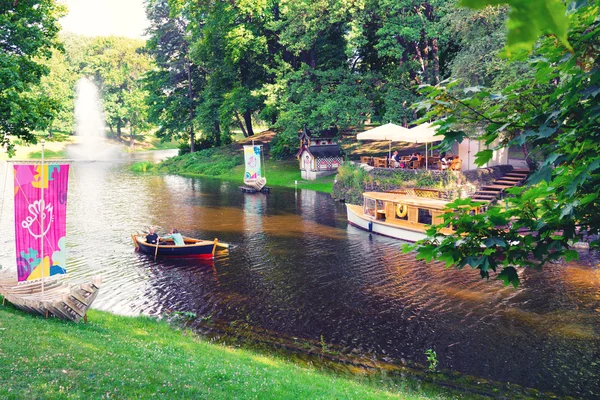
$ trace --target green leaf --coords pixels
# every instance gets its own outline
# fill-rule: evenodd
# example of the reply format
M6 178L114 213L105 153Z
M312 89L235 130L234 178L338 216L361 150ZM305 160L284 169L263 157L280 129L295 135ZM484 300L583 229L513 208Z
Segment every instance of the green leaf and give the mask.
M405 253L409 253L415 250L416 245L412 244L409 244L407 243L402 245L402 252Z
M496 246L501 247L506 247L506 243L503 239L495 237L489 237L491 238L486 238L484 241L485 246L488 247Z
M505 286L511 284L515 287L513 288L518 288L520 281L516 270L514 267L508 266L510 267L505 267L498 276L497 279L503 281Z
M492 159L493 155L493 150L489 149L487 150L479 151L476 155L475 163L479 166L485 165L490 160Z
M573 250L566 250L564 256L565 254L565 261L568 262L579 259L579 255L577 251Z
M573 51L567 39L567 35L569 27L565 4L560 0L461 0L460 4L467 7L479 9L492 5L510 4L511 10L507 24L508 29L507 42L504 51L507 56L515 55L523 51L529 52L533 47L539 37L543 34L554 34L568 50Z
M419 259L424 259L425 261L430 262L435 258L436 250L436 246L430 245L426 245L419 247L417 250L417 254L416 258Z

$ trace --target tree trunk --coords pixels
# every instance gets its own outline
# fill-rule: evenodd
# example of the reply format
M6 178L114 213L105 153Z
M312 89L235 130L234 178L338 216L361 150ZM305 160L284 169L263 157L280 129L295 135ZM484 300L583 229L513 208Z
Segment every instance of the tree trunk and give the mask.
M131 123L130 124L130 149L133 150L135 146L134 128L133 127Z
M419 44L419 42L414 42L413 45L415 55L421 66L422 73L423 72L425 72L425 66L423 58ZM419 84L423 82L418 81Z
M438 38L431 38L431 48L432 70L432 77L433 79L432 84L436 85L440 83L439 57Z
M191 68L190 64L189 59L186 58L186 66L188 81L188 93L190 112L190 151L191 153L195 152L195 139L193 123L195 115L194 114L194 108L195 108L193 92L191 74Z
M121 140L121 121L119 118L117 121L117 139Z
M243 123L242 122L238 113L236 112L234 112L234 115L243 134L247 139L248 135L245 128Z
M431 83L434 74L430 71L429 62L430 55L429 48L429 43L426 37L425 30L421 30L421 38L420 45L422 49L421 51L423 62L422 60L423 70L423 81L427 83Z
M521 146L525 159L525 160L531 172L532 171L536 171L538 167L535 161L530 158L532 157L529 157L529 150L526 144L524 144Z
M250 111L245 111L243 115L244 116L244 120L246 124L248 135L249 136L253 136L254 134L252 126L251 113Z
M221 145L221 134L219 122L220 121L216 120L214 121L215 135L215 147L220 147Z

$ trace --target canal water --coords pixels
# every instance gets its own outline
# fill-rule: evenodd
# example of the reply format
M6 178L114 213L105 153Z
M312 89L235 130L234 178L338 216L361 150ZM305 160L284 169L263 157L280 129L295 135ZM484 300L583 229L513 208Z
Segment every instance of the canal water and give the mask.
M131 173L127 159L108 162L76 162L71 165L67 231L69 273L74 283L100 273L104 282L94 308L125 315L170 315L189 312L196 315L190 326L210 336L233 340L243 338L295 353L319 353L347 365L371 365L424 370L427 366L425 350L436 350L440 370L479 382L497 381L560 395L594 399L600 395L600 273L597 254L583 251L579 262L550 264L542 271L525 271L520 288L504 287L497 280L481 281L477 272L446 270L443 264L416 261L414 255L401 253L402 241L376 236L347 225L344 205L333 201L329 195L307 190L273 189L270 194L242 194L235 183L168 175L160 176ZM219 252L214 262L159 260L134 252L130 234L145 230L150 225L158 226L161 234L176 226L186 236L225 241L231 245L230 252ZM0 224L0 264L6 268L14 264L11 175L4 187ZM0 179L5 180L7 164L2 162ZM134 157L160 157L158 152Z

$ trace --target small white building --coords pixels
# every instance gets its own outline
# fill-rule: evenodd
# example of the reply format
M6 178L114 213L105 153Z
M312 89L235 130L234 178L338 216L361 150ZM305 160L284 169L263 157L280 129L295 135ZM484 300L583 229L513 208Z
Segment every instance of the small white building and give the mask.
M334 138L338 135L337 127L327 130L312 134L308 130L304 129L299 136L300 142L300 149L297 155L302 179L310 180L314 180L323 176L335 174L342 161L341 150Z
M474 139L465 138L462 142L458 144L458 155L463 161L461 168L463 171L466 170L489 167L497 165L504 165L509 164L508 152L508 148L504 148L493 151L493 156L486 164L480 167L475 164L476 154L480 151L494 148L494 146L487 146L483 141Z

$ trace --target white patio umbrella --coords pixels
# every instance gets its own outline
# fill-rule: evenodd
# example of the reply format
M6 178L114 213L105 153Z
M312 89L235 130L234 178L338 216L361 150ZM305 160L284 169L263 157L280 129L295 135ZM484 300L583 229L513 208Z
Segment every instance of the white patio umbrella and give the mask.
M428 162L427 147L428 143L430 143L443 140L445 138L441 135L436 136L438 126L434 126L430 123L424 123L410 129L410 136L407 136L408 142L417 143L426 143L426 150L425 154L426 158L426 170L428 167Z
M372 129L367 131L362 132L357 135L357 139L360 140L389 141L389 157L391 157L391 142L405 141L406 143L406 138L411 135L411 130L398 125L391 123L389 123Z

